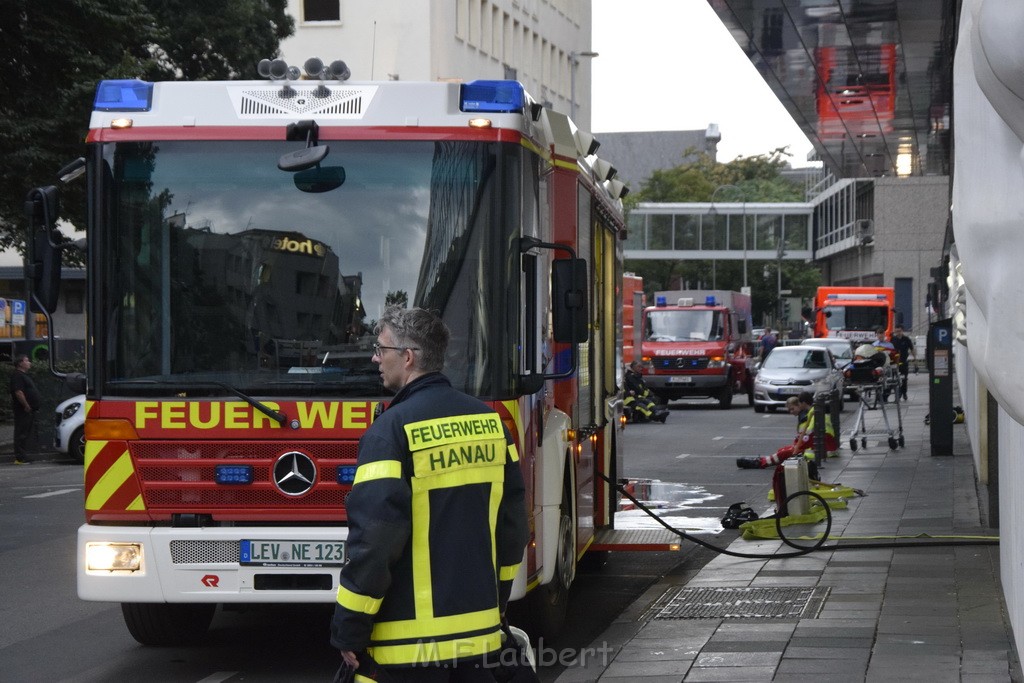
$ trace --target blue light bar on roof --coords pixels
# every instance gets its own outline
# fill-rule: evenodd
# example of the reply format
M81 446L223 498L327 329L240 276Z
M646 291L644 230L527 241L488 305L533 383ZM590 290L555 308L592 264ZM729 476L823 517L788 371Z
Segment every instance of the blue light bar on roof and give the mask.
M519 112L523 111L525 104L525 92L522 85L516 81L502 81L479 80L461 85L460 100L460 110L466 112L485 112L506 113Z
M135 79L129 80L109 80L101 81L97 88L94 104L94 109L100 111L150 111L152 104L153 84Z
M707 295L705 300L705 304L706 306L710 306L712 307L716 305L716 300L714 295Z

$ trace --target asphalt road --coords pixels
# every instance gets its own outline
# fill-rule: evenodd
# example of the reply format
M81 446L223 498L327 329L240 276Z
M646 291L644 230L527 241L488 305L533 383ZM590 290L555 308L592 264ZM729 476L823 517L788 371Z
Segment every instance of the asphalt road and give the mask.
M326 641L331 606L276 606L236 612L218 611L205 644L196 647L149 648L138 645L127 632L117 605L79 601L75 585L75 539L83 514L81 466L59 460L46 460L28 465L0 464L0 563L5 569L0 591L0 653L6 681L109 681L113 680L180 681L291 681L330 680L338 660ZM796 424L786 413L756 414L744 404L723 412L711 401L676 401L666 424L629 425L624 434L623 475L643 481L636 489L647 494L663 518L713 544L725 546L737 532L722 530L718 522L730 503L747 500L759 513L768 510L769 471L736 469L736 456L769 453L791 440ZM715 556L713 552L686 541L678 553L613 553L603 564L583 563L571 596L567 627L557 641L543 644L551 660L541 671L542 680L553 681L566 665L660 577L671 573L683 580ZM635 511L626 511L616 521L621 528L652 523Z

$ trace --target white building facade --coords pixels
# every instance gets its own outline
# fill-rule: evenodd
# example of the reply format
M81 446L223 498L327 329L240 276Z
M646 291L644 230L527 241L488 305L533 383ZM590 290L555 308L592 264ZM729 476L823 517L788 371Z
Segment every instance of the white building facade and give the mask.
M289 0L288 11L297 24L295 34L281 43L282 57L290 64L298 66L314 55L327 63L339 59L347 63L354 81L387 80L437 81L519 80L537 101L571 115L581 129L590 129L591 35L591 4L586 0Z

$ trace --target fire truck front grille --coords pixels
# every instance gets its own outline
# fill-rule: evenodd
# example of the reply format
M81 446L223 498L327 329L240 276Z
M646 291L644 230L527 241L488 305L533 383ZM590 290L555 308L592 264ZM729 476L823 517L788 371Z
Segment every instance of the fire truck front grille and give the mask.
M170 550L173 564L239 563L240 559L240 549L238 541L199 541L178 540L170 542Z
M706 357L658 357L653 362L655 370L670 371L701 370L708 368L709 359Z
M283 442L129 442L146 509L155 514L186 512L204 514L228 514L237 519L248 511L258 511L260 519L273 519L276 514L296 514L316 508L329 510L335 515L342 516L346 497L351 488L350 479L339 484L339 467L355 467L357 442L308 442L298 446ZM275 464L287 453L297 453L308 469L301 473L310 484L307 490L298 490L288 485L279 486L275 480ZM251 468L252 478L250 483L217 483L217 466L244 465ZM281 462L284 470L277 472L277 478L295 480L294 476L287 476L295 465L293 459Z

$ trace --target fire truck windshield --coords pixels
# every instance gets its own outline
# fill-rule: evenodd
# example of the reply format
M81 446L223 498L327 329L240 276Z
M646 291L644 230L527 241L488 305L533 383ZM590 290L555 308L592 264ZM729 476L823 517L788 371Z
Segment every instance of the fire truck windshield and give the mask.
M887 327L887 309L885 305L877 306L869 306L859 305L857 306L827 306L826 311L826 325L829 330L851 330L872 331L879 326Z
M512 353L487 342L506 322L501 312L512 310L518 288L513 260L492 255L511 253L519 203L499 201L501 176L516 184L520 147L478 142L331 141L327 165L344 167L345 185L319 194L298 191L292 174L278 170L277 159L298 147L291 141L160 141L99 144L91 162L100 166L90 245L96 248L97 301L89 328L97 346L90 381L104 393L119 395L198 395L220 391L218 382L257 396L311 395L364 396L382 393L378 370L371 361L374 323L386 305L394 302L440 310L453 333L446 370L455 385L478 396L501 394Z
M645 326L645 340L655 342L706 341L721 340L724 333L719 312L710 310L674 310L667 309L647 312Z

